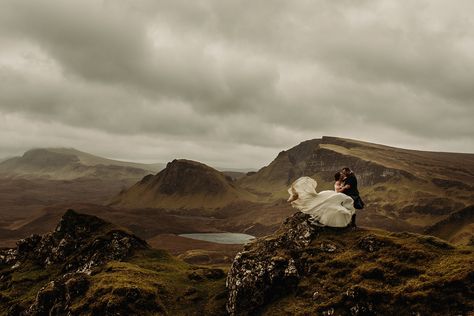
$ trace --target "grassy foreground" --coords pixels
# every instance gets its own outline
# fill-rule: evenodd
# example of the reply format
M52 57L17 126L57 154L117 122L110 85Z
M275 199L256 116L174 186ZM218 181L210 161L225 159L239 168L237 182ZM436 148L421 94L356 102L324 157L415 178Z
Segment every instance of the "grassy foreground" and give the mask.
M219 269L202 268L197 266L192 266L174 258L164 251L151 249L142 251L125 261L111 261L100 267L93 269L91 275L81 274L80 278L76 277L71 280L84 283L84 291L77 291L71 301L70 312L74 315L95 315L104 313L113 314L144 315L218 315L223 314L226 296L225 281L225 273ZM20 268L10 273L11 267L1 266L0 275L9 274L10 279L0 285L0 315L16 314L19 306L30 306L35 300L41 288L43 293L48 291L48 287L52 288L50 282L61 277L60 268L52 266L47 268L26 264Z

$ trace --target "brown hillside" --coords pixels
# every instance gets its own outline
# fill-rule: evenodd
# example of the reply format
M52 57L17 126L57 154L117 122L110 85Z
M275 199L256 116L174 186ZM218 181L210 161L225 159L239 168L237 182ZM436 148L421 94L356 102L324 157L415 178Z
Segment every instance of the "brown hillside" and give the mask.
M319 185L318 190L333 189L333 176L336 171L347 166L352 168L357 175L362 196L367 203L367 208L359 213L360 224L391 230L405 230L421 232L424 228L446 218L450 214L474 202L473 192L474 188L474 154L428 152L402 149L347 139L332 137L323 138L306 141L288 150L280 152L276 158L267 166L254 173L242 178L237 181L240 186L262 196L267 194L267 200L271 201L287 197L287 187L300 176L309 176L315 178Z
M38 178L54 180L71 180L81 178L114 179L139 179L148 173L161 170L162 166L158 164L144 164L120 161L108 159L93 155L70 148L41 148L27 151L23 156L9 159L0 163L0 175L4 177Z
M111 205L120 207L135 208L149 207L156 208L181 208L185 209L204 208L217 208L242 200L249 200L254 199L254 196L248 192L237 187L231 177L227 176L220 172L208 166L198 162L182 159L178 160L174 160L167 164L166 168L154 176L148 175L129 189L122 192L112 201Z

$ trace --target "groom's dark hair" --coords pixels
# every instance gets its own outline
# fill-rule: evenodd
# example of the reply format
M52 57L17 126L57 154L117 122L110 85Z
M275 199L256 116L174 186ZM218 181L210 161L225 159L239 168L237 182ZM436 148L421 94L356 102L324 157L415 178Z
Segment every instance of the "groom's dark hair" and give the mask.
M343 172L348 175L353 173L353 171L348 167L346 167L342 169L342 173Z

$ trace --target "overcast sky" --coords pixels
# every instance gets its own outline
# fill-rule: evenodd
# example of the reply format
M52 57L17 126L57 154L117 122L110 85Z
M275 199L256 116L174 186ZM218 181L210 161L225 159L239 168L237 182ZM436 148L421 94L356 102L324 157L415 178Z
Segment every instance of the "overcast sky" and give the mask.
M33 147L71 147L107 157L146 162L165 162L175 158L188 158L223 167L260 167L271 161L279 151L292 147L302 141L327 135L346 137L408 148L444 151L474 152L474 1L428 0L424 1L282 0L168 0L77 1L57 0L0 0L0 157L15 155Z

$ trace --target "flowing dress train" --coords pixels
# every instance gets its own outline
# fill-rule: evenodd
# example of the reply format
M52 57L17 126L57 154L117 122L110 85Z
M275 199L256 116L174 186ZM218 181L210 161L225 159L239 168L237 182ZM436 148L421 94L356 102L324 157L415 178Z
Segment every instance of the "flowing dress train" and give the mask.
M314 179L304 176L294 181L288 191L291 197L295 197L297 194L297 199L291 202L291 205L302 212L310 215L321 224L333 227L345 227L351 222L351 218L355 211L352 198L347 195L330 190L318 192L316 192L317 183Z

